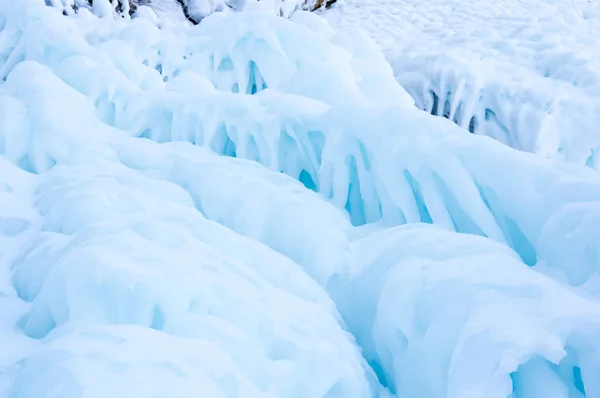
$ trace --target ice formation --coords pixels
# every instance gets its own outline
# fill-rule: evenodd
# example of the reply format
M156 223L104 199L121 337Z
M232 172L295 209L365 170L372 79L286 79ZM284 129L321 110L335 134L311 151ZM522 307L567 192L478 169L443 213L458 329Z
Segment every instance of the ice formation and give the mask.
M393 66L397 79L415 100L417 106L433 114L445 117L476 134L487 135L515 148L558 160L576 162L600 170L600 136L596 127L600 121L600 70L597 66L600 60L597 49L600 44L597 33L600 28L600 10L595 2L584 0L533 1L529 0L512 0L503 2L483 0L476 3L459 0L383 0L379 1L348 0L337 3L332 12L324 14L335 27L363 28L376 40Z
M595 225L600 209L600 180L590 168L547 160L511 148L415 108L413 98L396 82L392 68L372 40L356 30L331 29L323 18L301 11L286 19L258 11L210 14L197 26L169 22L148 8L128 19L101 18L86 11L67 16L42 0L0 1L0 312L0 343L0 396L12 398L177 397L272 397L575 398L600 396L600 306L594 290L598 269Z

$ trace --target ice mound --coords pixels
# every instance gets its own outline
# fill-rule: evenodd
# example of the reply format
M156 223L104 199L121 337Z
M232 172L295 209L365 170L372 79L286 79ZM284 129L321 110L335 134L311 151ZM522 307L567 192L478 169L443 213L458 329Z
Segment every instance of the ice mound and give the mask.
M476 236L450 233L433 226L414 224L381 231L354 242L351 253L352 275L331 288L332 294L367 358L393 392L399 396L444 397L592 397L600 394L595 376L600 363L597 356L600 306L564 289L556 282L533 271L520 261L515 253L504 246Z
M257 11L213 14L194 27L147 19L115 20L82 13L68 17L38 0L0 1L0 76L0 200L7 205L0 208L0 309L9 314L0 321L0 337L11 344L10 352L0 354L0 395L19 398L124 396L173 398L202 395L232 397L371 397L388 396L517 398L597 396L599 309L585 282L595 274L595 256L586 251L594 236L585 233L600 201L600 183L592 169L553 163L509 148L489 138L471 135L448 121L417 110L373 42L357 32L335 32L315 14L297 12L288 20Z

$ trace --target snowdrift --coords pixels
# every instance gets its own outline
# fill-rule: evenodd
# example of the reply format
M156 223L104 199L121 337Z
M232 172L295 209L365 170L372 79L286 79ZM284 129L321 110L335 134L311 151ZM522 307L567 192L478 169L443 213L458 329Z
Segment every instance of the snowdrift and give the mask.
M471 135L450 122L417 110L374 43L358 32L334 31L320 17L298 11L288 20L258 12L210 15L197 26L169 24L148 13L129 20L102 19L83 12L69 17L37 0L0 1L0 203L0 306L7 315L0 323L0 338L12 349L0 355L0 395L19 398L70 397L213 397L368 397L387 396L518 398L598 396L600 305L590 292L598 264L586 250L590 215L598 213L600 182L588 168L558 164L510 149L490 138Z

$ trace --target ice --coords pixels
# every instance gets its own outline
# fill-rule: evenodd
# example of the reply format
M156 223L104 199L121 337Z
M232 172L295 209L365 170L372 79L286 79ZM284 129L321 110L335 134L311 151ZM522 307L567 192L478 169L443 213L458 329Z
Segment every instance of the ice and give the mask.
M323 14L336 29L365 29L378 44L392 64L398 81L415 100L416 106L433 114L445 117L476 134L488 135L512 147L554 159L585 164L597 170L600 165L597 152L600 140L597 128L600 112L600 72L597 53L600 18L595 3L583 0L558 0L547 2L516 0L501 3L489 0L468 3L460 0L385 0L374 2L359 0L339 1L333 8Z
M11 348L0 352L0 396L24 398L151 397L380 397L527 398L600 396L596 375L599 368L600 304L595 296L597 269L595 222L600 202L600 182L594 170L521 152L418 110L374 42L360 32L333 29L319 16L297 10L288 20L248 6L245 12L213 13L197 25L176 23L141 5L132 19L102 18L83 11L68 16L38 0L0 1L0 76L0 313L0 343Z

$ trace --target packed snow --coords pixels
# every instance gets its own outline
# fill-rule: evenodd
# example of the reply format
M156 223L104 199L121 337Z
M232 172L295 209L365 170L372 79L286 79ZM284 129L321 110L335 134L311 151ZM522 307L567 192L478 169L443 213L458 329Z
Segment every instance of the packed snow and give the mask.
M600 123L600 8L594 0L511 0L507 1L485 0L472 1L454 0L343 0L324 16L336 27L364 28L379 45L392 65L398 81L413 97L417 106L433 114L447 118L473 133L487 135L515 148L558 160L576 162L600 170L600 134L597 127Z
M42 0L0 1L0 396L10 398L91 398L278 397L567 398L600 397L600 294L596 221L600 212L600 179L591 168L526 153L418 109L413 98L397 82L395 72L376 42L350 24L333 28L319 15L298 11L285 20L270 8L208 14L197 26L140 5L131 18L117 18L84 8L68 14Z

